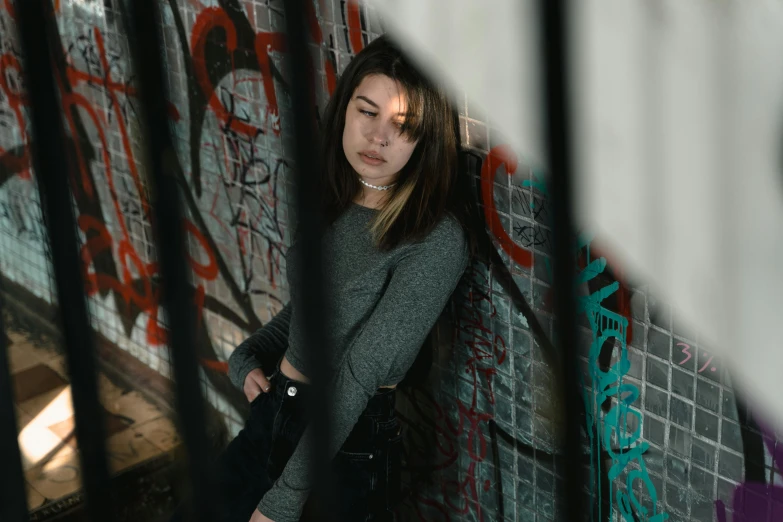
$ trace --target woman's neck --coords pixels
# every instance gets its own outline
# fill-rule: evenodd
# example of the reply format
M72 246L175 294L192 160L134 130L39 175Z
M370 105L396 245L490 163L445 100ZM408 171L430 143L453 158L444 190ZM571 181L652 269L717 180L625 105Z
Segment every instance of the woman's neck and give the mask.
M363 186L361 191L353 200L355 204L374 209L380 209L385 202L388 196L387 191L381 191Z

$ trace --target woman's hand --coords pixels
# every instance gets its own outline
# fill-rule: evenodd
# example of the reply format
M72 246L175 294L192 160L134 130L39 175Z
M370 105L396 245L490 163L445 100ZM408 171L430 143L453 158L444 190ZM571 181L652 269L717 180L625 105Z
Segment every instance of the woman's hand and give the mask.
M271 388L270 384L262 370L257 368L248 373L244 382L243 391L249 402L252 402L259 394L268 392Z
M255 509L249 521L250 522L275 522L270 519L264 515L257 509Z

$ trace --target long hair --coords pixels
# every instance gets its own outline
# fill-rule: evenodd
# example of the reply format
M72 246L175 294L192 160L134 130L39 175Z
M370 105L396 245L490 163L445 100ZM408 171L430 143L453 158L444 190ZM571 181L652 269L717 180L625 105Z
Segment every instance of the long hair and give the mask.
M327 223L331 223L347 209L362 188L359 178L345 156L342 143L347 107L356 89L365 77L376 74L384 75L398 82L409 107L402 129L403 137L418 142L408 162L401 171L383 206L370 226L379 249L388 250L404 242L424 238L446 214L450 214L462 225L468 239L471 254L474 250L474 236L468 225L469 197L462 183L458 183L458 153L459 141L452 108L445 93L426 78L385 34L376 39L355 56L341 76L323 116L321 141L322 169L321 191L323 209Z

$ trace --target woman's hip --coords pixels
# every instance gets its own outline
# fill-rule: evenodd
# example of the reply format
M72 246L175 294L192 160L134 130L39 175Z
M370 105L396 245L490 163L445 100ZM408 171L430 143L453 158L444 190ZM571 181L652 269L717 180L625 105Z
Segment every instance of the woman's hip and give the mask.
M371 399L333 460L331 479L336 486L340 509L346 509L341 520L365 520L365 515L370 514L377 520L387 518L399 499L402 450L400 425L395 413L395 389L381 389ZM312 390L310 386L287 378L279 372L270 378L272 388L267 395L253 402L245 430L253 448L258 452L253 460L266 462L263 482L270 485L279 477L297 445L307 425L306 402ZM314 513L312 503L308 503L307 513ZM307 515L302 520L316 520Z

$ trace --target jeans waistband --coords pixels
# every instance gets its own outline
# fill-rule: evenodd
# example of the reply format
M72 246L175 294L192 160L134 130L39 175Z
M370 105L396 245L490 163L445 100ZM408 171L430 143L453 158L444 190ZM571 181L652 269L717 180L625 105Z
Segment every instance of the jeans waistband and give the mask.
M275 371L268 378L269 382L273 385L272 393L282 393L286 394L290 397L306 397L312 387L311 383L306 383L289 378L280 369L282 358L278 362ZM370 399L363 413L366 416L389 416L393 414L395 408L396 398L396 389L390 388L379 388Z

